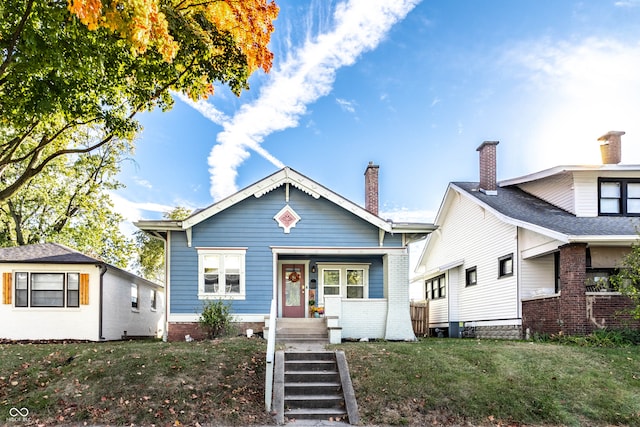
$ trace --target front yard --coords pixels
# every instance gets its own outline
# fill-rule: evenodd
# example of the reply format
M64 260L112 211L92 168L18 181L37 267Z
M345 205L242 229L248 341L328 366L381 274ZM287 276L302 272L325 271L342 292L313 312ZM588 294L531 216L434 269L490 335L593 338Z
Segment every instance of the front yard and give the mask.
M577 426L640 425L640 347L598 348L541 343L444 339L431 338L415 343L372 342L368 343L347 343L333 347L346 351L363 424L394 425L570 425ZM257 338L236 337L229 339L189 343L135 342L47 344L0 344L0 422L21 425L86 423L118 425L273 424L272 417L264 412L264 375L266 342Z

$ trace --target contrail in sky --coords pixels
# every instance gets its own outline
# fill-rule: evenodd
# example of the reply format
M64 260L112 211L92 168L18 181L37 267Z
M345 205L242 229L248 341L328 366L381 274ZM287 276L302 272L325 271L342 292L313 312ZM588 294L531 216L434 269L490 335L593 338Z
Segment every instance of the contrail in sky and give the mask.
M217 135L217 144L212 148L208 160L211 177L211 194L214 200L219 200L237 191L235 180L238 168L250 154L248 150L254 150L280 169L285 165L261 147L261 143L272 133L297 126L301 116L306 113L306 106L331 92L337 69L353 64L362 53L376 48L393 25L405 18L420 0L353 0L337 4L333 17L333 24L331 29L307 40L303 45L287 55L287 59L269 74L267 82L261 88L257 99L241 107L231 118L212 107L189 103L206 117L222 126L224 130Z

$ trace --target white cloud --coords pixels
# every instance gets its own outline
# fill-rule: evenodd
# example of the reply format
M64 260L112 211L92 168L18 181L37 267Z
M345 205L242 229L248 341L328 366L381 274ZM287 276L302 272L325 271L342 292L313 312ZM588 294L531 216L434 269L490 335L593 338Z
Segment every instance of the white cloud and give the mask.
M134 177L134 181L140 186L148 189L152 189L153 187L151 183L147 180L142 178L136 177Z
M640 0L622 0L614 2L614 6L619 7L631 8L640 6Z
M200 113L206 118L212 121L212 122L220 125L229 120L229 118L222 112L217 109L207 101L203 100L198 101L194 101L184 94L177 92L172 92L172 95L178 98L185 103L193 108Z
M430 210L410 210L406 208L398 208L396 209L382 210L379 212L379 216L385 219L389 219L396 223L430 223L434 221L437 212Z
M110 192L109 194L114 206L114 210L123 216L127 221L134 222L147 216L142 213L152 213L156 214L155 216L160 217L160 214L171 211L174 207L166 205L146 202L142 203L131 201L114 192Z
M337 4L333 17L334 25L332 30L323 32L314 38L309 37L302 47L287 55L287 59L272 71L267 82L260 90L258 99L251 103L243 105L233 118L222 123L224 130L216 136L218 142L211 151L209 158L211 178L211 195L218 200L236 191L235 180L238 168L249 156L249 149L254 150L266 157L268 153L259 146L266 137L274 132L297 126L300 118L307 110L307 105L326 95L331 91L337 69L353 64L361 53L375 48L394 24L403 18L420 0L389 1L385 0L353 0ZM276 159L270 156L270 161L278 167L284 166Z
M355 113L355 107L356 103L353 101L349 101L345 99L340 98L336 98L337 103L343 111L350 113Z
M600 164L598 137L612 130L626 131L627 135L623 137L622 163L640 163L640 144L633 141L640 141L640 123L637 117L640 110L640 98L636 96L640 91L640 45L636 42L626 42L618 40L590 38L576 43L566 42L554 43L549 40L521 45L507 56L509 60L525 69L528 76L526 92L520 95L528 105L526 111L521 111L528 128L519 130L525 143L521 153L532 170L564 164Z

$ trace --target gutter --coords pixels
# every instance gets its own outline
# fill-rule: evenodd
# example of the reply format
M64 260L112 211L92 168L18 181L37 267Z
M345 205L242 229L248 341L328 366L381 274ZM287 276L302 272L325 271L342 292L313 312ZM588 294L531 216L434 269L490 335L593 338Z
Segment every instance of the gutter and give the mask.
M98 327L99 331L99 340L106 340L103 336L103 314L104 306L103 302L104 282L104 276L106 273L108 268L107 268L106 264L99 264L98 266L100 269L100 287L99 310L99 323Z

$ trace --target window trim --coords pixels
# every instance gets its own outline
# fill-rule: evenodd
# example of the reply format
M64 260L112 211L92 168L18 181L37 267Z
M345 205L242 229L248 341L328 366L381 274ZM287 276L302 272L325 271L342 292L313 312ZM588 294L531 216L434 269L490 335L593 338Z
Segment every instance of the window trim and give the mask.
M465 271L465 287L476 286L478 282L477 279L477 266L472 266L474 267L467 268ZM470 279L470 273L475 273L475 278L472 282Z
M509 277L514 275L515 266L514 263L513 253L506 255L499 258L498 259L498 278ZM511 261L511 268L509 272L504 272L504 266L506 265L506 261Z
M442 274L425 280L425 293L426 299L431 300L436 300L443 299L447 297L446 292L446 274ZM437 281L438 286L434 287L435 282Z
M139 285L135 283L131 283L130 286L130 299L131 307L132 311L139 311L140 307L140 290ZM134 299L134 288L135 290L135 302Z
M197 248L198 258L198 298L201 300L246 300L246 248ZM223 257L227 255L239 256L240 260L239 285L239 293L214 292L205 292L204 262L206 255L217 255ZM222 259L221 275L225 275L224 264L224 260Z
M355 300L369 298L369 275L370 263L317 263L318 279L318 289L319 301L322 301L325 295L324 292L324 270L339 270L339 286L329 285L330 286L339 288L339 293L330 295L328 296L339 296L342 298L354 299ZM347 280L347 270L363 270L363 294L362 298L348 297L348 287L357 285L348 285Z
M625 216L636 217L640 216L640 212L636 212L628 213L628 203L629 199L628 192L628 184L640 184L640 179L636 178L614 178L598 177L598 198L597 202L598 208L598 216ZM602 212L602 202L603 198L602 193L602 183L616 183L620 184L620 195L618 201L619 213L614 213ZM632 200L640 200L640 198L633 197ZM607 198L607 200L614 200L611 198Z
M12 272L12 276L13 284L12 289L15 295L13 306L20 309L76 309L80 308L80 281L81 273L77 271L41 271L17 270ZM39 291L33 289L33 275L58 275L62 277L62 289L53 291L44 290L39 292L52 292L61 293L62 297L62 305L33 305L34 298L33 293ZM69 289L69 279L71 275L76 275L76 289ZM18 279L18 275L22 275L26 275L26 288L18 289L19 284L23 284ZM25 304L19 304L19 300L18 295L24 292L25 300ZM70 297L74 292L76 295L75 299L76 303L70 305Z
M156 311L157 309L158 291L155 289L150 289L150 310L152 311Z

